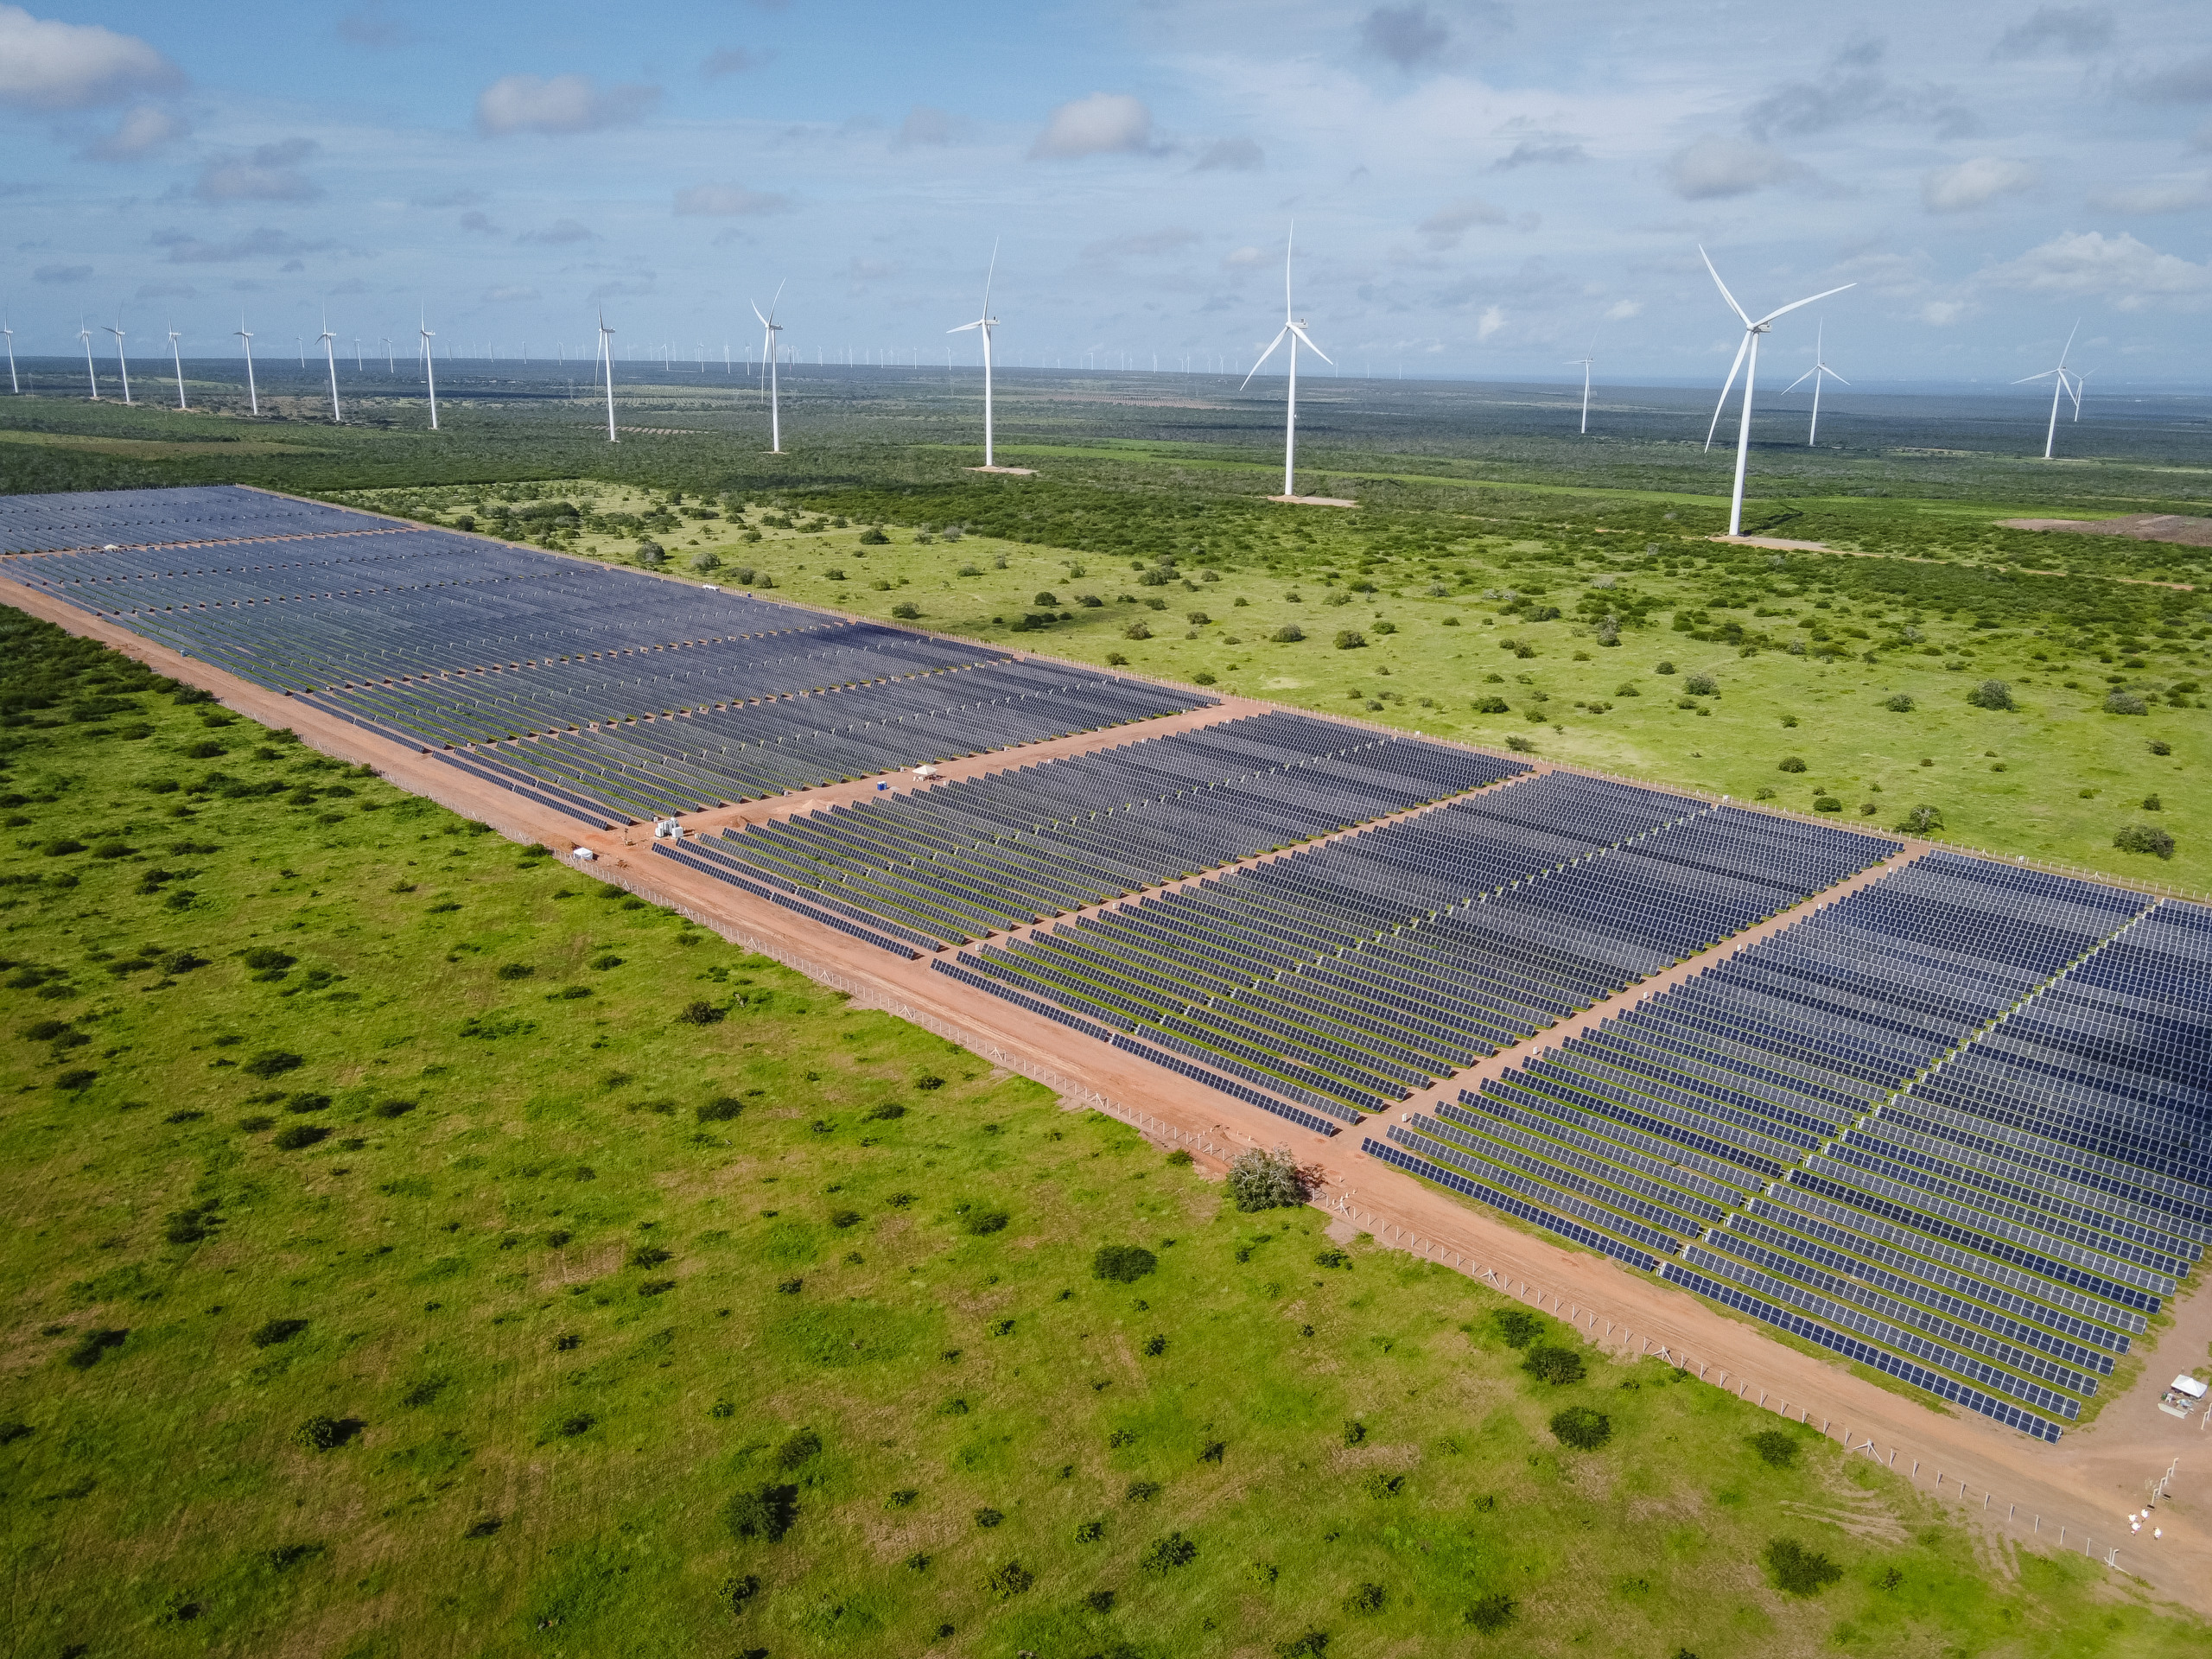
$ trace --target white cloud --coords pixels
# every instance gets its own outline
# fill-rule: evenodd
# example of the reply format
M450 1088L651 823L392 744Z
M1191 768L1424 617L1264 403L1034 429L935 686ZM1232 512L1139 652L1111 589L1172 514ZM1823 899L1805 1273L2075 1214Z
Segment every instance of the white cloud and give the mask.
M1664 166L1669 184L1676 194L1689 200L1713 200L1742 195L1802 176L1805 169L1776 149L1751 141L1717 135L1706 135L1695 139L1675 152Z
M2110 238L2094 232L2066 232L1982 275L1981 281L1988 286L2068 298L2107 300L2126 311L2163 302L2193 310L2212 302L2212 264L2200 264L2157 251L2126 232Z
M1641 315L1644 308L1644 302L1639 300L1624 300L1616 302L1606 309L1603 315L1608 321L1625 321Z
M106 161L135 161L189 133L189 124L175 114L155 105L141 105L126 112L114 132L89 144L79 153L83 158Z
M1248 138L1222 138L1212 141L1201 150L1193 166L1192 171L1232 170L1240 171L1256 170L1264 165L1264 153L1258 143Z
M1969 302L1960 300L1936 300L1925 302L1919 309L1918 315L1923 322L1935 327L1952 327L1972 314L1974 308Z
M2165 179L2133 186L2109 188L2091 196L2091 206L2103 210L2136 215L2186 212L2212 206L2212 175L2200 174Z
M757 191L736 183L693 186L676 193L674 212L683 215L728 216L770 214L791 210L791 200L781 193Z
M1504 314L1499 306L1493 304L1484 310L1478 320L1477 336L1478 342L1486 342L1504 327L1505 320Z
M1154 149L1151 111L1141 100L1128 94L1096 92L1057 107L1030 151L1032 158L1072 159L1102 154L1147 152Z
M2019 193L2034 188L2040 181L2039 170L2029 163L2008 158L1982 156L1929 172L1922 181L1922 197L1926 211L1937 213L1956 213L1983 207L1998 196Z
M1432 250L1441 251L1459 245L1466 231L1477 224L1495 225L1506 223L1507 216L1503 210L1478 198L1465 198L1441 207L1421 222L1418 228Z
M320 196L321 190L298 170L296 164L315 152L319 146L312 139L297 137L257 147L246 156L213 160L205 164L193 194L208 201L248 200L304 201Z
M520 74L505 76L485 89L477 101L476 124L485 136L502 136L522 132L573 133L599 130L639 120L661 95L659 87L639 85L620 85L601 89L583 75L571 74L546 78Z
M898 137L898 143L903 146L943 146L950 144L959 137L963 124L950 112L934 106L917 105L911 108L903 121Z
M1272 257L1269 252L1255 246L1246 246L1234 250L1224 257L1222 262L1224 267L1234 270L1247 269L1262 264Z
M510 284L493 287L486 291L484 297L488 302L503 303L537 301L540 296L537 290L527 285Z
M1534 143L1522 139L1507 156L1490 164L1491 171L1507 171L1534 165L1568 165L1586 162L1591 160L1583 145L1578 143L1559 142Z
M0 105L39 111L83 109L181 85L186 78L176 66L146 41L100 27L39 19L18 6L0 4Z

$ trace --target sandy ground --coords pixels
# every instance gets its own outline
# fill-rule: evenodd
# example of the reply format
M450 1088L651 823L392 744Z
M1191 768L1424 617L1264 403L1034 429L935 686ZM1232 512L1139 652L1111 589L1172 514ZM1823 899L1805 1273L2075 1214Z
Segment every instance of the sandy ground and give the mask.
M2035 531L2107 535L2202 547L2212 547L2212 518L2169 514L2139 514L2106 519L2085 521L2059 518L2024 518L1999 521L2003 527Z
M2086 1551L2202 1613L2212 1614L2212 1527L2206 1522L2212 1450L2199 1418L2179 1423L2155 1408L2158 1392L2173 1372L2202 1363L2212 1333L2212 1296L2186 1301L2137 1383L2094 1424L2051 1447L1971 1414L1940 1414L1766 1338L1758 1328L1588 1252L1564 1248L1471 1207L1362 1153L1360 1128L1328 1139L899 958L658 855L639 832L580 830L574 820L455 769L426 753L187 658L37 591L8 584L9 602L79 635L97 639L266 725L293 729L308 743L525 842L593 849L599 859L579 870L625 887L871 1006L907 1019L1055 1090L1072 1107L1092 1107L1129 1122L1161 1144L1184 1146L1217 1173L1243 1148L1281 1145L1325 1173L1314 1202L1383 1243L1441 1262L1577 1323L1594 1342L1630 1355L1655 1351L1714 1384L1815 1426L1977 1521L2031 1547ZM2167 1536L2154 1547L2123 1520L2176 1458L2183 1461L2157 1518ZM1833 891L1662 976L1684 978L1835 898ZM1428 1093L1451 1099L1481 1071L1517 1064L1568 1033L1563 1024ZM1116 747L1175 722L1118 728L1036 747L1036 755ZM780 813L873 790L873 780L762 804ZM1576 1028L1631 1007L1656 988L1650 981L1577 1018ZM1230 702L1177 719L1205 725L1269 705ZM1016 749L959 764L982 772L1027 762L1033 752ZM702 826L734 820L729 809L697 817ZM1916 846L1892 859L1890 868L1928 850Z

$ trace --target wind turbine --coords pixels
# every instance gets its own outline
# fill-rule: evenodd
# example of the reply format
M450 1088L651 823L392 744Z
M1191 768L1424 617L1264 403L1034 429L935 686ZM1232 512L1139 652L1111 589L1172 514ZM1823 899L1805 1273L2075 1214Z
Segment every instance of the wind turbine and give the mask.
M2013 384L2028 384L2048 378L2054 378L2054 393L2047 433L2044 459L2052 459L2056 417L2062 396L2071 391L2076 398L2078 416L2078 393L2065 364L2073 340L2078 333L2078 319L2062 351L2057 365L2054 369L2017 380Z
M171 327L168 331L168 338L172 346L173 360L176 376L179 409L184 410L188 409L181 375L181 355L178 344L181 334Z
M995 239L988 274L982 314L977 320L946 331L950 334L976 330L980 332L982 350L984 378L985 451L984 470L995 469L992 351L992 332L999 321L990 315L989 301L990 290L995 277L995 258L998 245Z
M611 342L615 331L604 323L603 308L599 314L598 327L601 355L606 365L606 389L608 439L611 444L619 442L616 432L612 377L613 373Z
M763 363L766 372L766 388L772 416L772 453L780 454L779 406L777 372L779 355L777 337L782 329L773 320L783 286L780 283L767 314L763 316L756 302L750 302L764 328Z
M92 335L80 316L79 339L84 345L87 360L88 379L91 385L91 400L99 401L96 372L94 368L92 349Z
M333 423L342 423L342 410L340 402L334 363L334 343L337 336L327 328L327 312L323 319L323 327L318 341L325 345L333 410Z
M118 354L118 363L123 388L124 403L128 405L132 403L128 379L127 361L124 350L124 331L122 327L119 312L118 324L113 326L104 325L104 331L111 333L116 337Z
M2086 383L2089 373L2094 371L2078 372L2075 377L2075 385L2073 391L2074 422L2077 424L2080 417L2082 397L2086 390Z
M1777 317L1855 285L1850 283L1781 307L1754 321L1734 299L1700 245L1700 253L1724 298L1743 323L1745 332L1707 434L1707 448L1710 449L1718 423L1739 369L1745 372L1745 388L1740 411L1737 455L1728 536L1733 538L1741 535L1742 510L1758 341Z
M252 415L258 416L257 391L255 383L251 350L251 344L253 335L244 327L245 318L241 313L241 327L234 334L243 340L249 385L250 404Z
M1283 499L1294 499L1295 404L1298 345L1302 341L1325 362L1331 362L1305 332L1303 322L1295 318L1291 298L1291 259L1294 237L1294 226L1286 242L1286 323L1241 384L1240 391L1287 337L1290 341L1287 400L1285 469Z
M17 378L13 350L13 330L3 313L0 315L0 334L4 334L11 379L11 395L20 395L21 390Z
M1821 391L1824 378L1832 377L1847 385L1851 383L1825 364L1823 349L1824 328L1824 323L1816 333L1815 365L1785 389L1785 395L1808 378L1814 379L1815 389L1807 446L1812 447L1816 441L1817 424Z
M426 367L431 430L438 430L437 408L435 401L434 354L430 343L435 337L434 332L427 329L426 315L418 310L418 331L420 337L420 347Z
M1583 359L1569 359L1570 365L1579 365L1585 368L1585 383L1583 394L1580 433L1586 435L1591 386L1591 374L1594 361L1594 338Z

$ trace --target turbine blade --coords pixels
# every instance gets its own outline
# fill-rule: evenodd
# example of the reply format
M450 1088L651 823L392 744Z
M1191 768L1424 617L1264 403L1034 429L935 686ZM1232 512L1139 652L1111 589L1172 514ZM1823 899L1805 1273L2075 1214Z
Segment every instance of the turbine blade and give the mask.
M993 252L988 270L986 289L983 299L982 316L987 319L989 315L989 296L995 279L995 258L999 245L999 239L995 238Z
M1728 304L1747 327L1751 326L1751 321L1727 288L1700 244L1699 251L1717 287Z
M2065 346L2062 350L2059 365L2063 370L2067 357L2070 353L2070 348L2074 340L2078 334L2079 321L2077 318L2077 322L2070 331Z
M2029 384L2051 376L2061 372L2056 370L2046 371L2015 380L2013 385Z
M983 321L980 320L947 330L948 334L982 328Z
M1300 325L1294 322L1287 325L1290 331L1325 362L1333 363L1310 338Z
M769 320L761 312L756 302L749 302L757 319L763 323L764 327L769 326Z
M1855 286L1855 283L1850 283L1800 300L1770 312L1758 321L1755 327L1770 322L1781 315Z
M1851 384L1847 378L1841 376L1831 368L1826 368L1823 364L1822 371L1828 376L1838 379L1840 383L1847 385Z
M1705 448L1710 450L1719 420L1732 389L1734 380L1742 365L1752 337L1748 327L1719 398L1709 429Z
M779 287L772 301L768 318L764 320L772 325L772 320L779 301L782 289L786 282L779 280Z
M1784 395L1793 391L1807 378L1813 378L1821 371L1816 362L1815 367L1807 372L1783 389Z
M1239 391L1249 385L1249 381L1282 341L1292 331L1287 324L1277 335L1267 349L1255 362L1252 369L1240 385Z

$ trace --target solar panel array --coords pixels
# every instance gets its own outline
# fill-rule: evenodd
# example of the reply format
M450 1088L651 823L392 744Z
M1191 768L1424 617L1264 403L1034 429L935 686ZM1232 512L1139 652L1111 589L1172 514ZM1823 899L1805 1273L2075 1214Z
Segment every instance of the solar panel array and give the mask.
M2046 1440L2076 1417L2201 1254L2212 1214L2212 911L1940 853L1887 876L1677 988L1427 1114L1408 1115L1368 1147L1387 1160L1637 1265L1745 1313Z
M0 555L111 546L136 547L400 528L398 521L323 504L295 500L237 486L15 495L0 498Z

